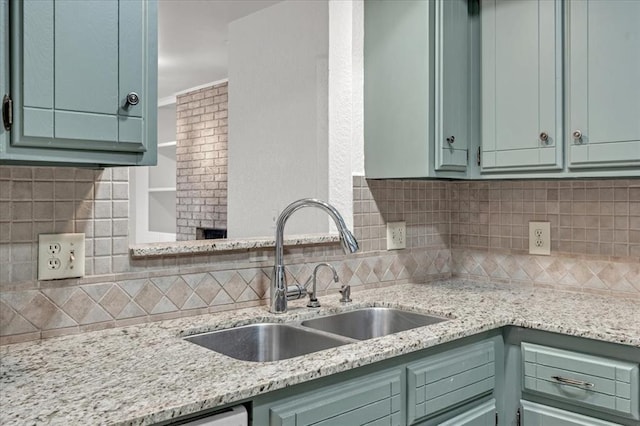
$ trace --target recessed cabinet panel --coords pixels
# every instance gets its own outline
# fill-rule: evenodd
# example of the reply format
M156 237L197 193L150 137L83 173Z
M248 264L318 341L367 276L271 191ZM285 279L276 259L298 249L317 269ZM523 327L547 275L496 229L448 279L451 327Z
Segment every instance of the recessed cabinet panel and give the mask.
M45 53L54 55L55 72L55 109L76 112L90 112L98 114L113 115L117 113L118 99L118 68L113 66L118 63L118 1L94 1L56 0L55 5L54 24L54 51ZM31 84L31 80L24 83Z
M43 0L39 2L33 1L27 1L23 3L23 14L24 18L23 25L23 53L24 80L30 84L25 85L23 94L25 107L45 109L52 116L52 110L54 102L54 54L54 0ZM48 136L53 136L52 120L49 120L51 125Z
M561 1L482 0L481 5L482 133L482 171L508 171L558 169L562 166L561 156L562 140L560 121L562 100L561 95Z
M435 138L436 148L435 156L436 170L452 170L465 171L467 166L467 151L469 144L469 94L470 86L469 81L471 77L469 55L469 7L468 0L435 1L435 86L435 124L436 134Z
M269 425L289 425L293 426L314 425L366 425L381 424L397 426L403 424L402 383L400 369L387 373L375 374L340 385L328 387L317 391L302 395L295 401L283 404L276 404L269 408Z
M569 68L568 107L569 125L566 131L569 149L569 164L571 168L598 167L640 166L640 85L638 81L640 73L640 2L615 0L572 0L568 5L568 59Z

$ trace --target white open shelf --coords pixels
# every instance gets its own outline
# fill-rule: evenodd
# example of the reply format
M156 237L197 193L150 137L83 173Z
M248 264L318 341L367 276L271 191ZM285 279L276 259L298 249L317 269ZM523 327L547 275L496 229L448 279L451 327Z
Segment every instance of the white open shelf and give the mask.
M174 192L176 191L176 187L165 187L151 188L151 186L148 190L149 193L160 192Z

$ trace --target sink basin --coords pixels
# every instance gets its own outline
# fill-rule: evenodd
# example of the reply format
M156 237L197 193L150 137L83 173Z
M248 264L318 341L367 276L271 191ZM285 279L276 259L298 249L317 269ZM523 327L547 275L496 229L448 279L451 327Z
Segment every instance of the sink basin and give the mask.
M187 337L185 340L234 358L245 361L264 362L282 360L346 344L352 342L339 336L332 337L312 331L283 324L259 323Z
M446 321L446 318L442 318L394 309L377 307L361 309L301 322L303 326L360 340L364 340L382 336L402 331Z

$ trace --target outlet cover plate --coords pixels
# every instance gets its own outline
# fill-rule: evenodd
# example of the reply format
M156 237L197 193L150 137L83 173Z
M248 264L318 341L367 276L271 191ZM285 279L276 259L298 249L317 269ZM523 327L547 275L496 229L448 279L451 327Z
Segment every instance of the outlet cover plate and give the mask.
M537 255L550 255L551 243L550 222L529 222L529 253Z
M38 248L38 280L46 280L70 278L82 277L85 273L85 233L66 233L64 234L40 234Z
M402 249L406 248L406 221L400 221L398 222L387 222L387 250L395 250Z

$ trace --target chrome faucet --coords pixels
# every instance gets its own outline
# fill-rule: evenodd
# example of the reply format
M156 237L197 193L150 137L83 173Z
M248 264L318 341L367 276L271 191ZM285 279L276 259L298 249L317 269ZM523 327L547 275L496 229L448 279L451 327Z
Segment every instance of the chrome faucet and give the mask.
M307 303L307 307L317 308L321 306L317 298L317 288L316 290L317 273L318 269L323 266L329 267L333 273L333 280L337 283L339 279L337 272L333 265L325 262L317 264L314 269L312 274L304 285L304 287L306 290L311 282L312 284L312 290L307 292L309 296L309 302Z
M275 313L283 313L287 311L288 289L286 282L283 247L284 235L284 227L289 217L296 211L304 207L316 207L325 211L334 220L339 232L341 245L345 253L354 253L359 249L358 244L354 236L347 228L343 218L335 208L326 202L315 199L300 199L292 203L285 208L277 219L276 228L275 257L275 263L270 288L270 312ZM297 285L292 287L298 288L301 286ZM293 289L294 294L298 291Z

